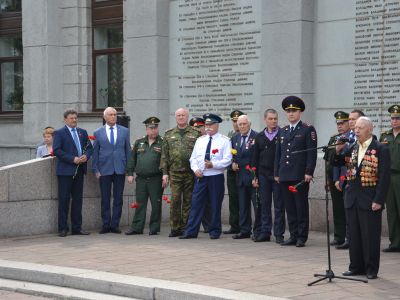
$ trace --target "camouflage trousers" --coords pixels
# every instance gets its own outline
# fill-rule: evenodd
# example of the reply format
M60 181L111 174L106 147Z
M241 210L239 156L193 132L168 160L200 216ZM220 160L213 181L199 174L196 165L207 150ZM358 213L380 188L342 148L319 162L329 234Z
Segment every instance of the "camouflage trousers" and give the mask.
M183 231L187 223L188 218L191 206L191 201L194 184L194 176L192 172L171 172L169 175L171 191L170 218L170 224L171 230L178 230Z

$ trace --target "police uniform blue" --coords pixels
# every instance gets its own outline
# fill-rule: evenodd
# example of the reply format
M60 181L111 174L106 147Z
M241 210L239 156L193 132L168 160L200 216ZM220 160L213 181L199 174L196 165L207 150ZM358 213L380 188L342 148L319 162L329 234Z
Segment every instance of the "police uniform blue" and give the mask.
M304 182L297 187L297 192L294 193L289 190L289 186L295 185L303 181L306 175L313 176L316 164L317 154L317 150L312 148L317 148L317 136L314 127L299 120L292 130L290 125L283 127L279 134L275 159L275 166L274 175L279 178L282 190L281 190L285 205L290 233L290 238L281 245L295 245L298 247L303 247L308 238L309 224L309 206L308 201L309 183ZM304 111L305 107L304 103L300 98L293 96L289 96L283 100L282 105L283 109L287 111L291 109ZM311 149L314 149L297 153L292 152Z

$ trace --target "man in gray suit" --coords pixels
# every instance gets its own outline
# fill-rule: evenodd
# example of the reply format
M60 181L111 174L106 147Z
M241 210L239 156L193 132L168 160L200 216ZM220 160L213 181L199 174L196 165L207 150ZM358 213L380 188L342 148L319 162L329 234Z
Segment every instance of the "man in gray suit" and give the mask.
M104 110L104 117L106 124L98 129L94 132L95 139L92 166L93 171L99 180L101 193L101 212L103 225L100 234L104 234L110 232L117 233L121 233L119 226L122 211L123 199L123 193L125 182L125 172L127 160L131 150L129 134L129 130L122 126L116 124L117 118L117 113L114 108L109 107ZM110 206L111 188L113 188L113 199L112 216Z

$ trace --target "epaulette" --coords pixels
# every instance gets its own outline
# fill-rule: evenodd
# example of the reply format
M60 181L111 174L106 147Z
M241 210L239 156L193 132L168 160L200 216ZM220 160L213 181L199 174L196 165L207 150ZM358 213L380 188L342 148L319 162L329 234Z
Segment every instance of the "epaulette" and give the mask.
M283 129L285 129L286 130L287 128L288 130L290 125L287 125L282 128Z
M229 137L222 134L221 135L222 137L230 141L230 138Z
M391 130L387 130L389 131L385 131L380 134L382 135L390 135L392 133Z
M302 122L302 126L303 125L306 127L310 127L311 125L311 124L304 122Z
M341 135L337 133L336 133L334 134L329 138L331 138Z
M175 127L168 129L164 132L167 133L168 133L175 129Z

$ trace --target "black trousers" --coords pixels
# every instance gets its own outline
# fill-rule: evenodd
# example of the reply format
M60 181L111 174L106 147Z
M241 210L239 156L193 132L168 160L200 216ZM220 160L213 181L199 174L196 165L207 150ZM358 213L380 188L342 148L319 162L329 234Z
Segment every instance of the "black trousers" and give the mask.
M350 256L350 261L349 270L351 271L376 275L379 271L380 255L381 225L382 227L382 211L365 210L358 207L356 202L352 207L347 209L350 233L350 246L349 250Z
M83 172L80 167L74 179L73 176L58 176L58 230L59 232L64 230L68 231L68 215L70 204L70 200L72 197L71 210L71 218L72 232L76 232L81 230L82 222L82 208L83 186L84 176Z
M300 240L306 242L308 238L309 228L309 205L308 200L309 184L305 183L301 185L297 188L298 192L294 193L289 190L289 186L299 183L299 181L290 182L281 182L281 190L282 196L284 200L288 223L290 235L291 238L295 240Z

